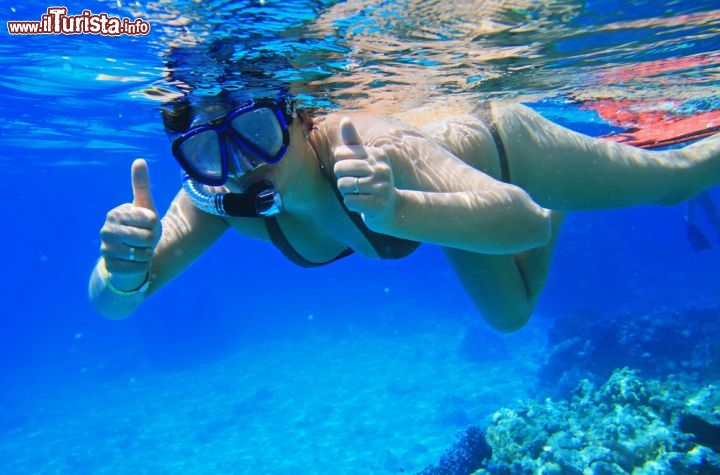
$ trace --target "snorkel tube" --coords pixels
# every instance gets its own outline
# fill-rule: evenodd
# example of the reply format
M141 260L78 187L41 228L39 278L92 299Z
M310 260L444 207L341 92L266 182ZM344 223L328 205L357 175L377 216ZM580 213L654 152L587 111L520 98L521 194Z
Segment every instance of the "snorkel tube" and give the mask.
M228 217L267 217L276 215L282 211L282 201L280 195L270 181L262 181L254 184L246 191L241 193L225 192L209 192L202 184L195 181L187 174L183 172L183 189L196 207L205 212L219 216Z

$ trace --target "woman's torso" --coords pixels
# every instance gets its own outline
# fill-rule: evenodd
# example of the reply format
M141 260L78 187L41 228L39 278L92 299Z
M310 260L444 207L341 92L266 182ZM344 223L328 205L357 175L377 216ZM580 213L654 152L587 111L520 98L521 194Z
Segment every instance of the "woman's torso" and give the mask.
M315 263L321 265L332 261L351 250L368 257L381 257L400 258L410 253L417 247L417 243L369 232L358 215L348 211L343 205L334 182L332 150L337 144L339 135L337 131L342 114L331 114L324 118L313 133L320 136L311 141L318 156L316 165L324 179L317 181L312 196L312 203L308 203L302 213L280 213L271 227L261 219L229 219L229 224L238 231L272 242L287 256L297 263L303 265L291 256L295 253L309 264ZM397 119L416 127L460 159L477 169L494 176L500 173L496 155L488 142L487 126L477 116L462 110L454 110L442 115L443 109L435 108L425 108L397 115ZM372 133L372 117L365 114L356 114L360 135ZM278 244L278 228L286 245ZM285 248L287 244L291 247L290 252Z

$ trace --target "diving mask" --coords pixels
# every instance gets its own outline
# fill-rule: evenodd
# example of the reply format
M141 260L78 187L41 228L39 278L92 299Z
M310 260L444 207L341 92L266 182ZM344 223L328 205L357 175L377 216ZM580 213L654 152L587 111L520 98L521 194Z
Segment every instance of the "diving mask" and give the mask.
M264 163L273 164L281 160L287 150L289 143L288 125L282 110L274 101L253 101L238 108L225 116L202 125L192 127L174 140L172 146L173 155L186 173L194 180L205 185L216 186L225 184L229 175L229 164L234 166L234 173L240 175L250 172Z

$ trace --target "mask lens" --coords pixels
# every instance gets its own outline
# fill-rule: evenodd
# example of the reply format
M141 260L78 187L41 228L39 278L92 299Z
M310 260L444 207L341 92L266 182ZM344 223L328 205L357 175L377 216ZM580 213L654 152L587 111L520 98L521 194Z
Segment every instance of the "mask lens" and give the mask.
M186 166L191 168L195 175L204 177L210 180L220 180L223 178L222 155L220 142L218 134L213 130L207 130L191 136L180 145L179 150Z
M228 148L230 155L234 161L233 163L237 166L239 171L246 173L253 170L263 163L259 158L254 158L253 154L246 153L242 146L238 144L235 140L231 139L228 142Z
M283 146L283 133L280 122L274 111L269 108L263 107L239 115L230 121L230 127L244 140L271 159L275 158L280 152Z

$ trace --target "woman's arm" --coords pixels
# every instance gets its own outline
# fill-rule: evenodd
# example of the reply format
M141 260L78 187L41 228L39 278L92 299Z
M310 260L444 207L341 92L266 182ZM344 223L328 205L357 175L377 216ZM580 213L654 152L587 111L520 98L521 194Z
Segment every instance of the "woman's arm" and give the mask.
M136 196L133 204L121 205L110 212L102 232L102 256L93 270L89 285L89 297L94 306L106 317L116 319L123 318L133 313L143 301L184 269L221 236L228 226L222 218L204 213L196 208L182 190L176 197L161 222L161 227L154 224L156 217L147 186L144 186L146 199L139 201L135 178L135 163L133 169L134 188ZM127 252L131 245L139 251L129 260ZM156 227L162 229L159 240L153 238L153 231Z
M398 237L432 243L447 247L485 254L506 254L524 251L546 244L551 237L549 211L536 205L524 191L511 185L503 185L496 188L470 192L425 192L406 190L398 190L395 218L387 229L387 233Z
M368 125L369 133L365 147L351 120L345 117L340 124L340 146L335 148L335 172L338 177L338 187L345 195L345 203L348 208L362 214L367 225L376 232L473 252L499 254L519 252L546 244L551 236L550 212L536 204L524 190L513 185L500 182L466 164L430 139L412 129L393 123L384 125L381 132L377 134L377 122L370 124L362 118L358 120L361 127ZM354 194L356 183L359 193Z

